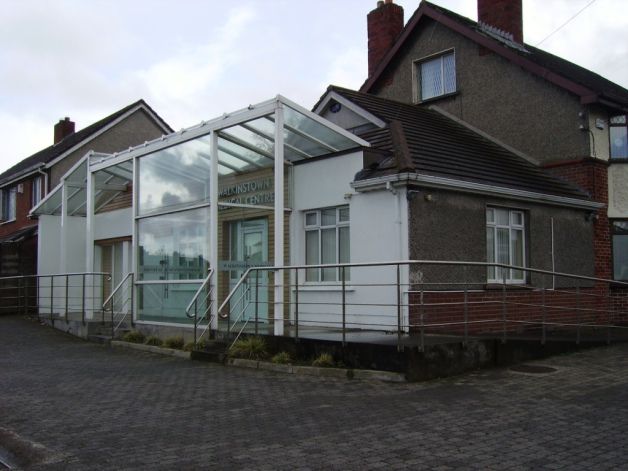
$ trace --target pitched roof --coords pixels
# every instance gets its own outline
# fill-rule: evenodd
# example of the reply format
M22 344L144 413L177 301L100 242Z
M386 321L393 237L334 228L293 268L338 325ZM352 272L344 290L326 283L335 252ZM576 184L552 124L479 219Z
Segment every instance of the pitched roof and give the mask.
M414 171L420 174L491 185L571 198L587 199L588 195L577 187L551 175L539 167L437 111L424 107L419 107L331 85L327 92L334 91L387 123L388 127L372 129L357 135L371 143L372 147L386 153L379 163L358 173L356 181L403 172Z
M19 162L7 170L0 174L0 185L38 168L60 156L74 147L86 140L113 123L122 116L136 108L144 107L159 120L159 124L169 132L173 132L171 127L142 99L141 99L74 133L69 135L57 143L41 150Z
M398 37L396 41L377 67L372 76L368 78L359 91L370 92L424 17L434 20L465 36L471 40L513 62L531 72L579 96L583 104L598 102L614 107L628 109L628 90L587 69L528 44L521 45L500 39L499 35L491 34L487 29L477 22L446 9L423 0Z

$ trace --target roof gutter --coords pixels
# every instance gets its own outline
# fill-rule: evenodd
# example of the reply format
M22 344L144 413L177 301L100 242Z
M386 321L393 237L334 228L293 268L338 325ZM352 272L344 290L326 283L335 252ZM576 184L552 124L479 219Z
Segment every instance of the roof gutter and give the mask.
M17 174L16 174L11 178L4 181L0 182L0 187L4 187L10 185L31 175L39 172L46 165L43 163L38 163L24 170Z
M516 200L588 210L596 210L607 206L602 203L575 198L552 195L524 190L496 186L441 177L407 172L352 182L350 186L359 192L363 192L384 189L392 184L404 185L413 184L419 184L426 187L450 190L475 194L494 196Z

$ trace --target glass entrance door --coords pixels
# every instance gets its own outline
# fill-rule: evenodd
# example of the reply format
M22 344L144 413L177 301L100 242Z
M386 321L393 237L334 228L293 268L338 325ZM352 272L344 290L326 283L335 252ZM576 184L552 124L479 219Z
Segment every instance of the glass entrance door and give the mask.
M256 219L252 220L237 221L230 224L230 261L239 267L230 271L230 291L233 289L243 275L247 268L267 265L268 259L268 219ZM268 316L268 274L265 270L258 274L257 282L255 272L242 284L232 298L231 310L234 319L240 317L241 320L254 320L257 300L257 314L259 322L267 322Z

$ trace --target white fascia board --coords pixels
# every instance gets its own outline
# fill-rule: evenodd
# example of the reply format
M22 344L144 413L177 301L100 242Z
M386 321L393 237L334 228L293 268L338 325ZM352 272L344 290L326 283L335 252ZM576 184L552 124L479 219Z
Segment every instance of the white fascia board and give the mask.
M104 158L100 162L92 163L91 167L94 172L129 160L135 157L139 157L205 135L236 125L241 122L250 121L274 112L276 104L276 100L272 99L231 113L227 113L219 117L209 121L204 121L199 124L156 139L118 153L114 153L108 158Z
M286 98L281 95L277 95L277 100L282 103L324 126L329 128L334 131L364 147L371 147L370 143L339 126L323 118L317 114Z
M539 165L539 161L529 155L522 152L505 143L454 115L448 112L436 105L432 105L428 108L437 112L485 138L508 151L516 155L537 166Z
M4 182L0 185L0 189L11 185L32 175L38 173L39 169L43 168L46 165L42 163L38 163L38 164L31 166L15 176L11 179Z
M319 115L324 111L330 101L333 100L339 103L378 127L383 129L386 125L385 122L371 113L360 107L335 91L330 91L315 109L314 112Z
M562 206L580 209L595 210L606 207L605 204L592 201L581 200L576 198L558 196L485 184L412 173L403 173L393 175L378 177L361 181L355 181L350 184L357 191L369 191L383 189L389 184L397 184L402 185L410 183L417 183L430 188L437 188L470 193L494 196L504 198L558 206Z

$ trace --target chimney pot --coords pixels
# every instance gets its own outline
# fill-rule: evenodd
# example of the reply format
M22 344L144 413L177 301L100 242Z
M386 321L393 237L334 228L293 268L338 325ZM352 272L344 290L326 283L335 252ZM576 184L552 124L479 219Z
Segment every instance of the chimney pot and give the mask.
M497 28L513 35L514 41L521 44L523 43L523 29L522 6L522 0L477 0L478 16L478 21Z
M74 133L75 131L75 122L71 121L69 117L65 117L64 119L60 119L58 123L54 127L54 144L56 144L63 140L66 137Z
M380 1L377 2L377 8L371 11L367 16L368 44L368 77L372 75L378 65L393 45L396 39L402 30L404 23L404 11L402 7L396 4L391 0Z

